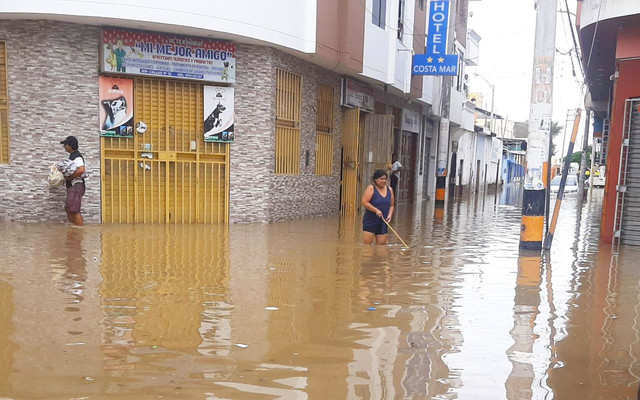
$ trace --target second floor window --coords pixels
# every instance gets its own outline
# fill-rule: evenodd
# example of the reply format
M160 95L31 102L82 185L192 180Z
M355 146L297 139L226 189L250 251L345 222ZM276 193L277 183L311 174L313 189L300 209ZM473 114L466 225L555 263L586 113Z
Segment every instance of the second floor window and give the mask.
M372 20L373 24L385 30L386 23L385 25L386 19L386 0L373 0Z
M397 36L398 40L402 41L403 37L404 29L404 24L405 4L405 0L399 0L399 6L398 25Z

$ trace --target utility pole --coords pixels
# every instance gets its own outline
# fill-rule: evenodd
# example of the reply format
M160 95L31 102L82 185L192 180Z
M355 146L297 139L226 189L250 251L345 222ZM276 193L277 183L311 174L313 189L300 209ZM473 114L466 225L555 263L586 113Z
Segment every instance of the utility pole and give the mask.
M562 140L563 140L562 147L561 157L564 157L565 152L566 136L567 128L570 121L573 121L573 118L575 118L575 114L576 110L574 109L569 109L568 111L567 109L567 114L563 131L563 135ZM563 160L564 159L561 159L561 165Z
M520 249L541 250L542 246L546 197L549 183L546 176L546 168L550 168L547 161L549 149L549 138L552 119L553 69L554 63L557 8L557 0L537 0L537 11L532 84L529 123L529 141L527 151L527 169L525 179L521 226Z
M451 76L442 76L441 105L441 117L439 127L437 151L436 170L435 216L441 218L444 214L446 195L446 185L449 169L448 165L449 161L450 121L451 93L453 81ZM453 0L449 6L449 18L447 30L447 34L446 49L450 49L454 42L454 38L456 22L455 3ZM431 35L431 31L427 34Z

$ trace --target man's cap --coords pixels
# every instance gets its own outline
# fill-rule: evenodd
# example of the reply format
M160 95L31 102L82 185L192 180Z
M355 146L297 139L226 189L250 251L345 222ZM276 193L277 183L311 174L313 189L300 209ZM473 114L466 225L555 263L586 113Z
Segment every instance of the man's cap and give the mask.
M72 136L68 136L65 140L61 141L60 144L67 145L71 146L72 148L77 149L78 147L78 141L76 137Z

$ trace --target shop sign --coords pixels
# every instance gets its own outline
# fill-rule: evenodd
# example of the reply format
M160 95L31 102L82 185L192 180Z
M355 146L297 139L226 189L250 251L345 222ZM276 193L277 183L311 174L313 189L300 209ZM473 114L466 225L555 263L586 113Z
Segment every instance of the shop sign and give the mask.
M235 118L234 107L234 88L221 86L204 86L204 142L221 142L228 143L233 142L235 137L234 130L234 122Z
M419 114L413 111L408 110L404 109L403 112L403 130L411 132L419 133Z
M126 78L120 78L99 76L99 107L100 129L101 136L133 138L133 120L134 101L133 80Z
M352 108L357 107L363 111L370 112L374 112L374 106L375 102L372 88L349 78L342 78L341 83L341 106Z
M101 70L106 73L153 76L216 82L235 83L235 44L228 42L150 32L105 28L103 32L101 62Z
M447 46L448 26L450 3L448 0L432 0L430 4L430 11L428 21L428 29L427 42L425 54L415 54L413 58L412 75L432 75L455 76L458 74L458 55L452 55L446 54Z
M491 162L495 162L495 163L499 162L500 159L502 155L502 142L499 138L492 137L491 140L492 140L491 155Z
M610 129L609 120L607 119L603 121L603 129L601 141L602 142L601 147L600 156L598 161L601 166L606 164L609 137L610 135Z

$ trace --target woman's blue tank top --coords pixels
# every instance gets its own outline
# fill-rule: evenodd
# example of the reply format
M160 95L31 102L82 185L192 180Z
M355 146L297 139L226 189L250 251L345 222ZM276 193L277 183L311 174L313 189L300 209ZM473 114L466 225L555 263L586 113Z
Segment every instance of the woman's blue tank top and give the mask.
M372 197L370 201L371 204L382 212L384 218L386 219L389 213L391 205L391 191L387 186L387 193L385 197L380 194L377 187L373 185L374 192ZM376 214L367 209L364 215L364 220L365 224L368 222L380 221Z

